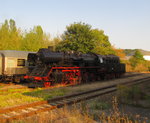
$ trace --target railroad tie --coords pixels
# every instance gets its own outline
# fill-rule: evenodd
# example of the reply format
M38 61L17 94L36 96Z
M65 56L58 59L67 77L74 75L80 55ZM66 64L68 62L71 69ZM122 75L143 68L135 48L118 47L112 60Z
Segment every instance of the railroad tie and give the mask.
M31 107L27 109L30 111L36 111L37 109Z
M52 106L48 104L44 104L43 107L48 108L52 107Z
M28 113L29 111L25 109L21 110L23 113Z

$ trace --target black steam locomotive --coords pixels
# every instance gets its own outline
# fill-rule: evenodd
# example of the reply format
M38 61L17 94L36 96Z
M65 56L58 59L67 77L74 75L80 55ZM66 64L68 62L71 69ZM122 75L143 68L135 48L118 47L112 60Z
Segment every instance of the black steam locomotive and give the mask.
M125 64L121 64L119 59L120 58L114 55L100 55L92 53L84 54L83 53L70 51L71 52L56 52L52 51L50 47L49 48L45 48L41 49L36 53L29 53L28 55L28 59L29 65L34 66L32 70L30 67L28 74L24 77L27 81L31 82L40 83L44 85L45 86L50 86L57 83L70 84L75 84L83 82L90 82L103 79L110 78L116 78L120 76L121 74L125 73Z

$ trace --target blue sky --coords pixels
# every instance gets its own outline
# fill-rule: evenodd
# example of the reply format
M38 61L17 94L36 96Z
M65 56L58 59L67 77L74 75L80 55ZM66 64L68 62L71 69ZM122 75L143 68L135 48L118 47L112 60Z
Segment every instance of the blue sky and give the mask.
M41 25L44 31L51 34L52 36L56 36L58 34L62 34L65 30L66 26L75 22L84 22L90 24L92 28L96 28L104 30L105 34L109 36L110 42L118 48L129 48L133 49L135 48L142 49L150 51L150 0L0 0L0 23L3 23L5 19L10 19L10 18L15 20L18 27L19 27L23 30L28 30L33 27L37 25Z

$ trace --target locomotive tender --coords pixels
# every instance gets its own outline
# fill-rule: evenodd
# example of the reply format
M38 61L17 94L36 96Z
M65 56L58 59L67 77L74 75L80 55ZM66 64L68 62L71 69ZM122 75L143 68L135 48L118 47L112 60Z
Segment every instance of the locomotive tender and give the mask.
M20 79L23 79L23 76L25 76L28 70L28 64L27 59L28 53L32 53L31 52L25 51L7 50L0 50L0 81L3 82L9 81L16 82L20 82Z
M120 60L118 56L112 55L100 55L92 53L82 54L84 53L69 51L71 52L60 52L58 51L56 52L52 50L51 51L52 47L48 47L50 48L46 48L38 49L40 50L36 53L29 53L28 56L28 60L29 64L34 65L35 65L34 69L31 71L25 76L24 77L27 81L31 82L39 83L47 87L57 83L71 84L75 84L83 82L88 82L109 78L113 78L118 77L122 74L125 73L125 64L120 63Z

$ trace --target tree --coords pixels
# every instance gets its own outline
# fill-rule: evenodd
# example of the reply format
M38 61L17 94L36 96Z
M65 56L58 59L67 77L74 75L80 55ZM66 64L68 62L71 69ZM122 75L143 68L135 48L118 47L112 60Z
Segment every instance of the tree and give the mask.
M92 32L94 40L94 47L92 51L93 52L99 54L105 55L110 54L115 54L115 52L112 48L111 43L110 44L108 36L105 35L103 30L93 29Z
M9 27L8 22L9 21L5 20L4 24L1 25L0 30L0 50L5 50L7 47L7 42L9 39L8 40L9 36Z
M134 55L132 56L139 60L144 60L143 56L139 50L136 50Z
M24 35L22 46L22 50L31 51L36 51L40 49L38 48L44 48L48 46L50 42L49 41L49 36L44 33L42 27L40 26L35 26L34 28L29 31L31 32L26 32L25 37Z
M22 37L20 29L17 29L16 24L14 20L10 19L9 24L9 45L8 49L13 50L20 50L21 45L22 41Z
M112 54L114 53L111 47L111 45L108 39L108 36L104 35L104 31L96 29L93 30L89 24L82 23L80 23L82 22L78 23L70 24L72 25L66 27L67 29L62 36L62 41L57 45L56 50L66 51L70 50L77 51L84 53L92 52L100 54Z
M0 50L19 50L20 48L21 43L22 39L21 33L19 28L18 30L17 28L14 20L10 19L9 21L7 20L5 20L4 24L1 25L0 30Z
M143 57L143 56L139 50L135 50L135 52L133 56L129 59L130 62L132 67L134 68L139 64L145 61Z
M81 23L73 23L75 24L71 24L71 25L66 27L67 29L62 36L62 42L60 42L56 48L58 50L66 51L70 50L84 52L82 53L90 52L94 47L93 39L93 35L91 30L91 26L87 24Z
M51 46L55 47L54 48L55 51L57 46L61 41L62 40L60 36L57 36L53 38L51 42Z

